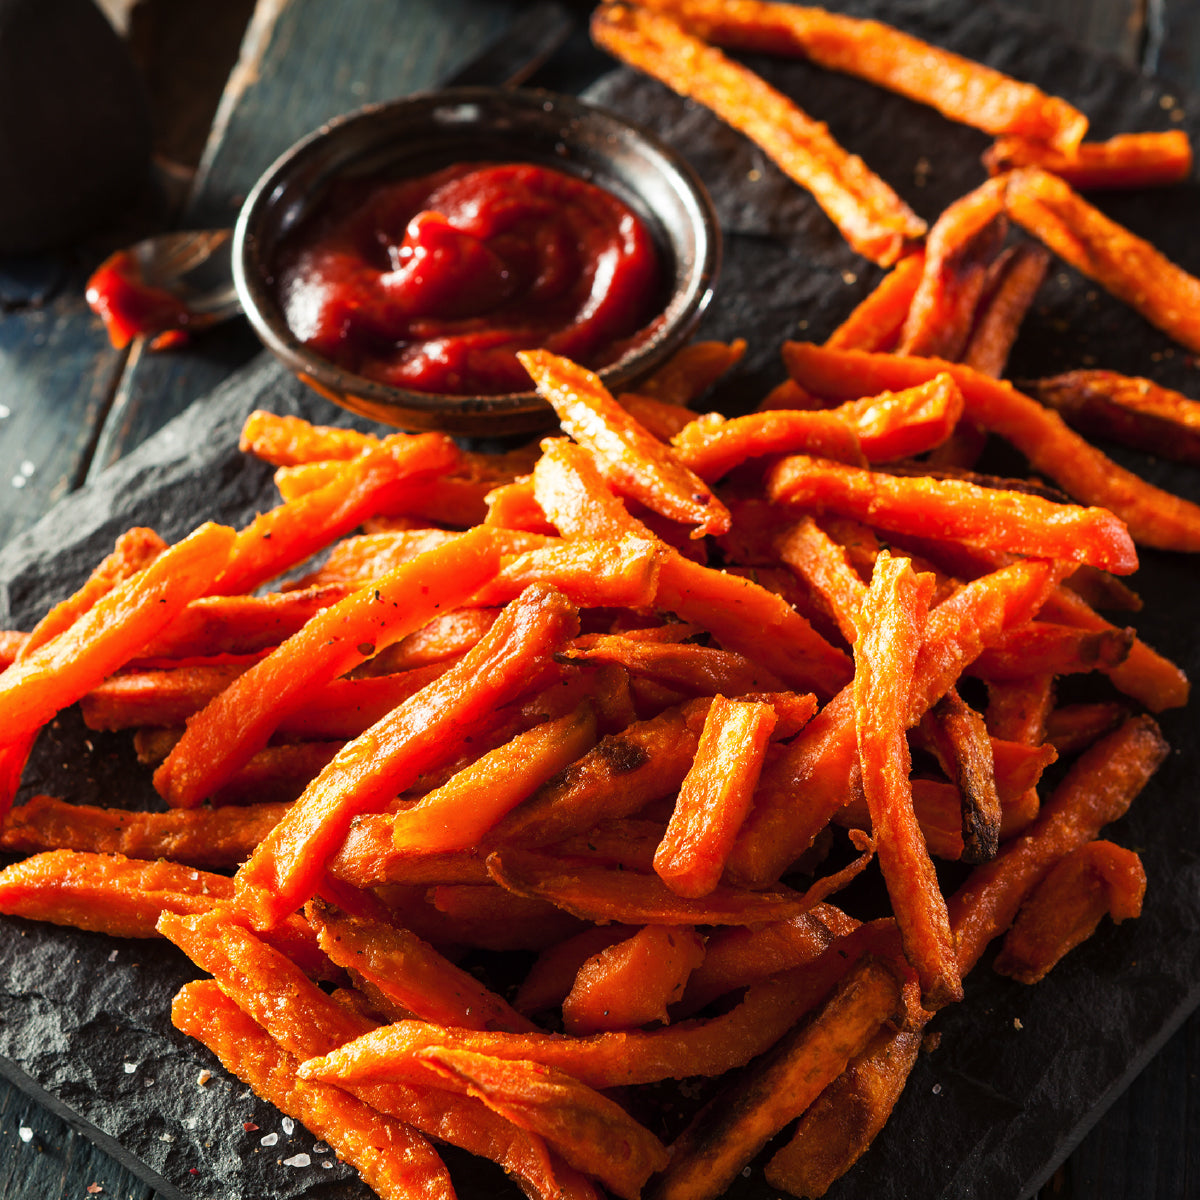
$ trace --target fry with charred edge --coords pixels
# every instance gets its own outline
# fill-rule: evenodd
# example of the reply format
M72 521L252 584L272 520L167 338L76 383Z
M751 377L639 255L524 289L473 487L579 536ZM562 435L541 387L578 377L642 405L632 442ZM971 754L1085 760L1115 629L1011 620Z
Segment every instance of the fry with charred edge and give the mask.
M607 4L594 12L591 26L593 41L616 57L664 82L670 88L709 107L721 119L752 139L792 179L810 192L855 250L880 265L891 266L925 231L925 224L856 156L848 154L832 137L824 124L816 122L758 76L691 34L669 17L617 4Z
M803 516L775 541L780 559L810 586L835 623L848 644L852 645L857 637L856 617L866 595L866 586L851 564L844 547L833 539L811 516Z
M227 567L213 586L213 592L226 595L254 591L257 587L310 557L314 552L360 525L366 517L389 509L400 495L412 490L423 476L432 477L451 468L458 460L457 447L443 435L426 434L414 436L397 433L360 457L345 464L328 484L259 515L237 535Z
M993 965L997 972L1029 985L1040 981L1065 954L1091 936L1106 912L1117 922L1140 915L1146 884L1145 872L1138 854L1106 841L1092 841L1070 852L1055 864L1024 903Z
M992 261L1002 248L1007 226L1004 217L1004 182L991 179L951 204L931 227L926 243L923 276L914 296L897 346L898 353L957 360L967 342Z
M854 718L863 792L868 805L881 868L908 959L920 978L923 1003L932 1010L961 998L961 983L954 959L953 944L945 903L912 806L909 751L905 733L917 653L926 633L932 579L914 573L910 561L883 553L879 558L857 620L858 637L855 643Z
M410 806L400 809L395 816L393 838L399 852L430 853L475 847L486 833L505 815L561 771L588 752L596 742L595 713L587 702L563 718L538 725L488 753Z
M309 901L304 913L317 933L319 945L337 965L341 966L381 1013L394 1020L411 1017L473 1029L494 1029L515 1032L531 1031L536 1027L466 971L457 967L410 931L376 920L351 916L322 901Z
M916 1061L923 1040L920 1029L893 1030L884 1025L837 1079L831 1082L800 1119L792 1139L769 1160L764 1172L768 1184L792 1195L817 1199L861 1157L888 1119Z
M1082 142L1068 151L1028 137L1010 135L998 138L982 157L989 174L998 175L1021 167L1039 167L1063 179L1079 190L1153 187L1183 182L1191 172L1193 157L1188 134L1181 129L1162 132L1140 132L1120 134L1101 142Z
M24 804L12 810L0 836L0 850L28 855L58 848L105 854L117 854L150 861L162 858L185 865L211 869L236 868L287 811L287 803L264 803L246 807L231 806L162 812L144 812L69 803L49 796L37 794Z
M440 611L463 603L496 572L500 552L489 530L477 529L408 562L319 614L220 694L190 722L186 733L154 775L155 788L173 807L194 807L219 788L257 751L263 749L283 714L313 685L328 682L368 659L385 646L423 626Z
M999 378L1003 373L1020 328L1045 277L1050 261L1050 253L1037 243L1023 243L1006 249L996 260L968 342L962 353L962 363L983 374Z
M349 1006L341 1004L305 979L288 960L248 932L219 917L162 920L162 931L198 964L214 975L223 993L258 1023L289 1054L300 1060L333 1050L337 1046L370 1032L374 1024ZM369 1108L394 1117L432 1137L494 1160L523 1183L538 1200L596 1200L593 1190L564 1166L562 1179L542 1140L493 1115L480 1102L441 1091L397 1085L383 1088L351 1089Z
M675 894L693 899L705 896L717 887L734 839L749 810L776 720L775 712L768 704L733 701L718 693L712 701L692 765L682 783L669 822L654 857L654 871Z
M1033 470L1057 482L1067 493L1084 504L1106 507L1124 521L1136 543L1165 549L1200 551L1200 506L1151 485L1114 462L1067 426L1063 419L1003 380L990 378L963 365L913 357L830 351L809 343L788 343L782 349L789 372L802 385L825 395L850 398L914 386L944 371L952 375L963 393L966 415L990 432L1005 438L1026 456Z
M1022 903L1059 858L1095 838L1101 827L1121 817L1164 760L1169 750L1154 720L1145 716L1132 719L1081 754L1026 833L1003 846L994 860L977 868L947 903L956 937L958 962L963 974L976 962L990 941L1010 927Z
M1097 670L1111 672L1127 661L1137 634L1132 628L1091 630L1080 629L1036 619L1021 630L1010 631L982 653L970 669L971 674L989 681L1019 680L1033 674L1069 675Z
M417 1195L430 1200L454 1200L455 1193L450 1176L438 1154L420 1133L396 1118L381 1113L335 1086L299 1082L296 1078L297 1059L286 1051L252 1018L235 1005L211 979L189 983L174 997L171 1020L178 1029L206 1045L229 1071L249 1086L255 1093L301 1123L358 1170L364 1181L384 1200L408 1200Z
M765 489L771 502L796 509L854 517L881 529L967 543L1030 556L1088 563L1119 574L1130 574L1137 568L1137 551L1123 522L1106 509L1059 503L1022 492L984 487L961 480L895 475L799 455L788 457L768 470Z
M421 773L444 759L455 743L446 736L455 728L469 725L523 690L534 688L552 664L552 654L579 629L576 611L554 590L534 585L508 607L480 643L447 673L412 697L338 753L237 873L237 898L258 927L269 928L311 896L327 862L344 838L353 815L380 810Z
M806 1109L866 1046L884 1023L904 1019L900 982L889 968L870 959L858 965L810 1022L799 1029L764 1063L704 1107L670 1149L670 1163L653 1190L653 1200L708 1200L720 1196L741 1170L776 1133Z
M473 1096L515 1124L546 1139L573 1167L593 1176L623 1200L638 1200L647 1178L667 1164L667 1151L650 1131L632 1119L620 1105L560 1071L532 1062L497 1059L453 1047L431 1046L421 1051L421 1060L449 1086Z
M489 872L502 887L521 896L546 900L582 919L600 923L615 921L627 924L748 924L783 919L807 911L845 885L866 867L875 850L868 839L860 857L839 872L820 878L803 893L782 887L775 891L749 891L721 884L697 900L675 895L657 876L597 866L582 862L566 863L548 855L524 850L493 851L487 861Z
M541 395L554 407L564 431L590 451L596 464L616 493L631 497L668 519L693 526L692 537L723 534L729 529L729 512L701 479L679 461L669 448L643 428L605 389L597 375L545 350L518 351L518 358L529 373Z
M229 527L207 523L112 589L62 632L33 650L0 673L0 729L4 744L16 742L34 733L62 709L69 706L136 655L144 645L164 629L189 601L207 590L226 564L235 535Z
M902 329L924 270L925 251L917 248L898 262L826 340L825 345L831 349L871 351L888 351L893 349Z
M669 1006L681 997L688 978L704 958L704 939L692 926L653 925L640 928L581 963L567 995L562 1000L563 1031L576 1036L607 1030L634 1029L652 1022L667 1023Z
M1085 433L1142 449L1158 456L1193 464L1200 464L1200 402L1146 379L1126 376L1107 370L1078 370L1033 382L1031 392L1038 400L1060 414L1069 425Z
M1200 352L1200 282L1149 244L1099 211L1061 179L1039 168L1030 166L1006 174L1005 206L1009 217L1050 248L1057 255L1140 313L1144 318L1189 350Z
M846 800L846 783L857 765L851 688L847 688L819 712L780 758L766 767L750 814L740 832L729 860L729 878L755 887L772 883L803 853ZM1025 560L969 583L930 612L929 635L918 657L908 724L916 724L924 710L954 685L962 671L1002 631L1027 621L1040 608L1056 581L1056 567L1043 561ZM803 807L796 804L797 795L804 795Z
M876 21L857 19L818 8L758 0L639 0L650 7L670 12L700 35L730 48L767 53L801 55L828 69L851 74L935 109L950 119L994 134L1015 133L1066 148L1076 147L1087 131L1087 117L1067 102L977 62L962 57Z

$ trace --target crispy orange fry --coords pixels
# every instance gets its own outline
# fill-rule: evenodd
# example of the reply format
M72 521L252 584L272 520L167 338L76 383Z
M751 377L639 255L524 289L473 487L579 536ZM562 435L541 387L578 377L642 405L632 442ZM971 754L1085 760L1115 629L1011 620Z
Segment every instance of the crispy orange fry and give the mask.
M844 547L829 536L813 517L805 516L787 529L776 542L780 559L808 583L837 626L846 642L852 645L857 637L856 615L860 609L866 594L866 586L851 564Z
M787 53L804 56L828 69L855 75L913 100L931 106L950 119L996 134L1015 133L1067 148L1077 145L1087 130L1087 117L1062 99L876 21L856 19L819 8L754 0L641 0L652 7L668 11L706 38L733 48L774 54Z
M713 698L692 765L682 783L667 829L654 857L654 871L678 895L695 899L708 894L718 886L732 843L749 810L776 719L774 710L764 703L741 702L718 695Z
M44 795L36 795L23 805L12 810L0 836L0 848L13 853L32 854L59 848L105 854L118 854L142 860L167 859L177 863L212 869L233 868L240 864L286 812L288 804L276 803L157 812L140 812L69 803Z
M964 405L961 392L951 376L944 374L916 387L844 403L832 412L847 421L855 431L864 456L871 463L886 462L919 454L937 447L945 440L962 414Z
M855 250L881 265L892 265L925 230L925 224L861 160L842 149L825 128L757 76L691 34L668 16L612 3L597 10L592 19L592 37L601 48L712 109L718 117L753 139L794 181L809 190Z
M317 932L319 944L335 963L347 971L354 982L380 1012L395 1020L411 1017L475 1029L495 1029L513 1032L531 1031L536 1027L471 975L456 966L409 931L377 920L353 917L321 901L310 901L304 912Z
M567 716L533 728L487 754L411 806L396 812L393 834L394 844L401 853L416 850L424 853L472 848L501 818L549 780L592 748L596 741L595 716L591 706L586 703Z
M826 340L826 347L841 350L888 351L894 348L924 270L924 249L917 249L900 260Z
M964 366L933 360L851 352L832 352L810 344L786 342L783 352L790 373L803 385L830 395L850 397L913 386L943 371L951 373L963 393L966 415L988 430L1005 438L1024 454L1035 471L1054 480L1079 502L1107 507L1125 522L1136 543L1176 550L1200 550L1200 507L1151 485L1120 466L1067 427L1062 419L1004 381L993 379Z
M656 1196L663 1200L707 1200L720 1195L775 1133L806 1110L857 1054L861 1053L884 1022L902 1019L901 984L889 968L870 960L856 967L811 1022L801 1028L764 1064L708 1104L670 1148L670 1163L657 1185Z
M1017 338L1022 321L1029 310L1048 270L1050 255L1042 246L1032 243L1025 243L1008 248L996 260L975 323L961 357L965 365L983 374L999 378L1003 374L1010 351Z
M379 438L351 429L315 425L299 417L277 414L263 410L256 410L247 417L240 434L239 449L275 466L291 465L328 460L348 460L357 457L378 444Z
M174 1025L212 1050L227 1069L280 1110L302 1122L316 1137L323 1139L358 1170L364 1181L384 1200L410 1200L415 1194L433 1200L454 1200L455 1193L449 1174L437 1153L421 1135L399 1119L381 1113L338 1088L328 1085L299 1083L295 1076L298 1060L283 1049L254 1019L242 1011L211 979L187 984L176 996L171 1010Z
M192 720L183 738L155 774L155 787L174 807L194 806L222 785L257 751L264 747L282 715L311 685L328 682L366 660L382 647L421 627L441 610L464 602L497 570L500 551L487 529L479 529L406 563L313 618L304 627L241 677Z
M1148 451L1159 456L1200 465L1200 402L1146 379L1125 376L1116 372L1100 370L1078 370L1036 381L1030 389L1036 398L1060 414L1072 427L1090 435L1110 439Z
M682 996L688 977L704 958L704 939L690 926L647 925L620 941L601 950L581 964L568 995L562 1001L563 1028L567 1034L583 1035L605 1030L635 1028L654 1021L666 1023L668 1007Z
M1005 635L982 653L970 669L971 673L987 680L1018 680L1034 674L1064 675L1099 670L1111 672L1127 661L1136 637L1133 628L1088 630L1038 620Z
M507 608L483 640L455 667L409 699L340 752L320 774L237 874L238 902L250 912L255 924L268 928L311 896L326 864L344 838L353 815L380 810L422 772L446 757L446 736L456 725L468 725L522 690L536 685L555 650L578 630L575 611L553 590L534 586Z
M909 775L911 764L905 731L918 649L925 637L932 580L915 574L908 560L881 554L857 620L858 636L855 646L854 717L863 788L871 817L881 867L906 954L920 978L923 1004L932 1010L961 998L961 983L955 963L948 916L933 867L913 811Z
M636 927L615 924L590 926L546 948L541 952L521 983L513 1002L513 1007L522 1014L529 1016L560 1006L569 993L579 971L585 962L609 947L637 933Z
M597 375L545 350L519 351L518 357L540 392L554 407L564 431L591 452L599 469L616 492L635 498L651 510L680 523L694 526L692 536L719 535L728 530L729 512L704 483L611 397Z
M1048 714L1045 725L1045 737L1047 742L1054 746L1060 756L1078 753L1115 728L1129 715L1126 706L1118 702L1097 702L1059 706Z
M1034 166L1011 171L1006 176L1006 213L1060 257L1140 313L1146 319L1189 350L1200 351L1200 282L1145 241L1100 212L1058 177Z
M854 467L796 454L785 459L767 471L766 492L774 503L819 514L827 512L868 522L878 528L952 540L1031 556L1089 563L1120 574L1129 574L1137 568L1137 552L1123 522L1106 509L1058 503L1022 492L983 487L962 480L896 475Z
M1181 183L1190 174L1192 163L1190 139L1184 130L1173 130L1159 133L1143 132L1120 134L1101 142L1082 142L1070 150L1057 148L1042 141L1016 135L998 138L983 156L984 165L993 176L1021 167L1039 167L1063 179L1076 189L1139 188Z
M1092 841L1067 854L1053 866L1026 901L1008 934L994 965L996 971L1026 984L1037 983L1064 955L1091 935L1106 912L1117 922L1140 915L1146 884L1145 871L1137 854L1106 841Z

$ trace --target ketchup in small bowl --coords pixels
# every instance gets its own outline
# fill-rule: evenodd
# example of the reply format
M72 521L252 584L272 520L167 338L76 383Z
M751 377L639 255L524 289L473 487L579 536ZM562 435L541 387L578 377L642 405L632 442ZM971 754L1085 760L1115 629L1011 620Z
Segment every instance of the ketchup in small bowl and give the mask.
M452 395L497 395L527 390L529 377L516 358L517 350L543 347L597 370L620 357L663 306L660 257L646 223L621 198L584 179L535 163L462 163L411 179L335 182L320 207L280 245L276 271L278 302L290 330L309 350L356 374L396 387Z
M626 389L687 341L711 297L720 258L719 229L707 194L688 164L646 132L585 102L536 90L460 87L368 108L332 122L293 147L263 175L242 208L234 235L234 275L242 305L263 342L303 380L331 400L372 419L404 428L502 436L550 427L555 418L515 359L515 350L543 346L597 370L610 390Z

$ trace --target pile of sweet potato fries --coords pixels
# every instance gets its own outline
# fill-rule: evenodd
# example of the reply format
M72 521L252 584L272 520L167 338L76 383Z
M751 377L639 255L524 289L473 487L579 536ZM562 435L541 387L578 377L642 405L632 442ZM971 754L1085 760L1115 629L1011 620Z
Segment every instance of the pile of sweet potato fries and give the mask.
M1200 508L1121 469L1073 427L1196 461L1197 403L1145 381L1093 370L1040 381L1029 395L999 377L1053 252L1085 271L1191 350L1200 350L1200 283L1100 213L1073 188L1177 181L1191 170L1186 137L1134 134L1092 145L1084 116L1065 102L876 23L759 0L655 0L599 8L592 29L599 45L705 104L750 136L817 199L856 249L892 271L824 344L785 344L787 379L746 416L697 415L691 406L739 360L743 344L695 343L630 394L611 397L592 373L541 350L521 358L562 433L504 456L470 453L439 434L376 436L255 412L243 431L243 449L275 465L281 502L240 531L208 523L172 547L144 528L128 531L83 587L28 632L0 634L0 848L26 857L0 872L0 912L133 937L167 936L211 976L180 991L172 1017L258 1093L329 1142L383 1198L454 1196L437 1141L495 1160L533 1197L715 1198L781 1132L765 1178L795 1196L819 1196L862 1155L891 1112L937 1009L962 999L962 978L1000 937L996 970L1033 983L1101 923L1138 915L1146 880L1136 854L1104 840L1167 753L1152 714L1187 702L1180 669L1096 609L1135 609L1136 546L1200 550ZM995 134L991 178L927 228L867 166L719 47L793 54L869 79ZM134 812L39 796L8 812L38 730L76 702L91 729L130 729L166 811ZM640 1085L729 1074L680 1132L668 1128ZM1025 455L1036 482L976 474L982 443L993 434ZM1087 672L1105 676L1106 699L1059 705L1056 680ZM875 877L889 915L853 914L837 893ZM503 996L472 973L500 956L521 980ZM947 895L934 863L964 863Z

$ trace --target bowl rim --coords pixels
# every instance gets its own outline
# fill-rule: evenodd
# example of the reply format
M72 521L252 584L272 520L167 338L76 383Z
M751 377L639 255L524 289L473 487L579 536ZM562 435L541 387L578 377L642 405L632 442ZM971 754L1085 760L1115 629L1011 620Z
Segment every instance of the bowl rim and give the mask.
M648 326L665 317L660 328L597 373L607 388L615 391L643 376L688 339L712 300L722 257L721 230L713 202L699 174L681 154L644 126L579 97L536 88L466 86L426 90L393 100L368 104L330 119L291 145L261 174L242 204L234 229L232 251L234 283L245 314L262 343L300 379L333 402L384 423L413 428L446 428L459 433L478 420L480 433L488 431L482 423L489 418L526 418L527 429L545 428L553 422L553 409L535 390L487 395L442 394L401 388L358 375L310 351L296 338L278 313L260 253L260 232L288 179L330 139L350 129L385 119L395 111L500 102L516 111L553 111L562 114L566 126L577 120L601 121L634 136L683 200L696 241L696 255L682 290L677 286ZM653 206L643 198L644 206L653 214Z

